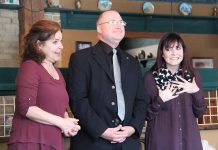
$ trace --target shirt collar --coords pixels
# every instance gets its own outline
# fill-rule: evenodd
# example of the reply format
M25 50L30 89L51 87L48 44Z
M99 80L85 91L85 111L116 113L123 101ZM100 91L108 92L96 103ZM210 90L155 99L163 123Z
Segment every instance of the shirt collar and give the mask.
M108 55L113 54L112 48L113 50L113 48L104 42L103 41L99 41L99 42L103 48L103 51ZM117 50L117 54L121 53L119 52L120 50L119 46L115 48Z

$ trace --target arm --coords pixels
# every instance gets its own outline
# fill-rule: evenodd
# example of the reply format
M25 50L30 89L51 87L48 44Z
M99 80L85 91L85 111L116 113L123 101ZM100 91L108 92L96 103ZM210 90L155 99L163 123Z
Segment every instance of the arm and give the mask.
M57 116L47 112L36 106L30 106L27 112L26 117L36 122L44 124L51 125L59 127L62 131L66 131L72 128L76 128L80 129L76 126L72 126L75 124L75 125L79 123L78 122L76 119L67 117L68 118L63 118L59 116Z
M177 84L175 85L183 89L182 91L178 92L177 93L177 94L188 93L192 98L192 104L193 112L196 118L197 117L201 117L204 113L206 109L203 93L203 90L200 76L195 71L195 75L192 81L193 82L189 82L182 78L183 77L177 77L183 82L178 81L174 81L171 83Z
M206 110L206 106L203 93L202 81L200 75L197 73L195 73L195 80L197 85L199 89L199 91L196 91L198 92L192 94L193 100L193 104L192 106L195 117L197 117L197 118L202 116L205 112Z
M77 54L79 53L76 53L71 56L69 67L69 87L68 87L70 99L70 106L72 111L76 118L78 118L82 127L83 131L84 131L94 139L94 140L100 137L105 130L107 129L107 125L105 124L94 110L90 104L89 95L90 86L89 86L91 78L90 66L88 58L82 58Z
M153 77L151 72L147 72L146 74L145 72L144 79L145 93L148 98L147 108L146 119L148 121L153 119L158 115L161 110L161 105L165 104L164 103L160 96L158 94L158 90Z
M138 136L139 137L140 137L142 129L145 123L145 119L147 106L147 100L148 100L145 94L143 83L143 80L141 71L140 66L138 61L137 61L135 66L137 69L136 73L138 77L137 78L137 88L134 102L133 113L131 117L132 117L131 122L130 120L129 126L133 127L133 129L129 128L126 129L130 129L129 132L129 133L133 133L132 132Z
M74 127L75 121L74 119L65 119L59 116L54 115L43 110L37 106L36 107L37 101L38 88L40 85L40 76L38 71L38 67L36 63L29 61L31 62L26 62L21 66L20 70L16 79L16 107L17 111L21 116L26 117L34 121L39 123L51 125L59 127L62 131L65 131Z

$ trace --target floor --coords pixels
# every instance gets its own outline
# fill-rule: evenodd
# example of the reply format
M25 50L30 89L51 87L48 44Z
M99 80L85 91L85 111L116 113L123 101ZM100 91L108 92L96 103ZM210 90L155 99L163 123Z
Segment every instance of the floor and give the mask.
M0 143L0 150L6 150L7 148L7 143Z

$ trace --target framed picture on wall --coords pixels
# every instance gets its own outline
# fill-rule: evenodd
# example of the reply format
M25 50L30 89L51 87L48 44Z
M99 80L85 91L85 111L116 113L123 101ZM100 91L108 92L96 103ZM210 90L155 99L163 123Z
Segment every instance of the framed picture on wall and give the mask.
M76 51L84 49L92 46L92 43L91 42L83 41L76 41Z
M192 57L192 64L193 68L213 68L214 66L213 61L215 60L211 57Z

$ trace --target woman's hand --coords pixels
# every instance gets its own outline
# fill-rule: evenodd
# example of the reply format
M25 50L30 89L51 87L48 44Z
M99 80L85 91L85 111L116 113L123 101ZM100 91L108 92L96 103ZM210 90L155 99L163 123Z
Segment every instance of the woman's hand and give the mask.
M175 94L180 94L185 92L190 93L197 93L195 92L199 91L199 87L197 85L195 81L195 79L194 77L192 82L189 82L183 78L179 76L177 77L182 81L172 81L173 84L179 88L181 88L183 89Z
M65 136L73 136L77 134L77 133L81 128L78 124L79 120L74 118L69 118L69 117L66 111L63 118L61 117L47 112L36 106L30 106L27 113L26 112L26 117L36 122L49 125L55 126L59 128Z
M62 124L61 129L65 136L69 137L71 136L75 136L81 128L78 123L79 121L78 119L72 118L63 118L63 120Z
M157 87L159 91L159 95L163 101L164 102L166 102L179 96L176 94L176 92L177 88L175 88L171 85L173 84L168 84L165 90L161 90L157 85Z

